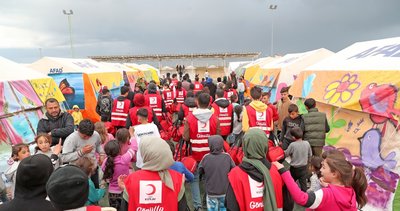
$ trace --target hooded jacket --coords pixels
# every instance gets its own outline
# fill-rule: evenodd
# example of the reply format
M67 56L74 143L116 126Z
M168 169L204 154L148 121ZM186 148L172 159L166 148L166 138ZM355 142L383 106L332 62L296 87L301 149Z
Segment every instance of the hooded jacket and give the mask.
M56 210L50 202L46 200L47 193L46 192L46 184L50 176L53 171L53 166L50 159L46 155L38 154L26 158L20 162L17 173L16 177L15 198L7 203L0 205L0 211L38 211L36 210L45 211L51 211Z
M194 108L198 106L197 105L195 101L195 98L193 97L187 97L184 101L184 105L190 108ZM178 118L181 120L183 120L186 115L185 114L183 107L180 107L180 109L178 113Z
M219 98L214 101L214 102L217 106L222 108L226 108L230 105L231 105L230 101L224 98ZM232 133L233 127L233 121L234 117L233 113L234 109L232 105L232 110L230 122L230 129L229 134ZM215 109L214 107L214 111L215 113ZM212 105L213 107L215 106L213 105ZM224 133L223 135L225 135Z
M268 106L262 102L257 100L253 100L250 104L249 106L253 107L257 112L263 112L267 110L268 108ZM246 107L244 107L242 113L243 114L242 121L243 130L244 132L248 131L249 127L249 117L246 110ZM266 117L272 119L272 115L271 117Z
M325 113L319 112L317 108L310 108L306 114L302 115L304 122L304 127L305 127L303 139L309 141L310 145L313 146L324 146L325 144L325 139L326 135L330 130L330 128Z
M204 109L198 108L199 109L195 109L192 114L201 122L207 122L213 115L212 111L208 109ZM190 134L189 125L187 121L185 121L184 126L183 140L188 141L190 140ZM216 135L219 135L220 133L220 124L218 118L217 120L217 124Z
M226 176L235 165L229 154L223 152L223 141L222 137L218 135L208 137L208 142L210 150L210 153L206 154L201 161L199 165L199 173L205 175L206 187L207 195L212 196L220 196L225 195L229 182L227 176Z
M39 121L37 128L37 133L47 133L51 132L52 140L51 146L58 144L59 140L59 138L62 138L62 143L64 143L65 139L72 133L74 132L74 120L71 114L61 111L59 115L57 117L53 117L51 116L46 112L45 116L41 119Z

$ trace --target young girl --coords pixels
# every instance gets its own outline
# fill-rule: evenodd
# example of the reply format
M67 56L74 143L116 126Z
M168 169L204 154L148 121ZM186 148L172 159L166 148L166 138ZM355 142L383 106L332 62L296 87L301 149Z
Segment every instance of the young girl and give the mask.
M313 156L310 161L310 163L309 167L312 174L312 175L310 178L311 185L307 192L315 192L320 189L321 189L320 179L322 176L321 177L321 172L320 170L322 166L323 159L320 157Z
M74 105L73 108L73 110L71 114L74 120L75 129L77 129L79 124L83 119L83 116L78 105Z
M51 160L55 169L57 169L61 164L62 166L62 159L59 158L62 147L61 144L61 138L58 144L50 148L52 139L51 136L46 133L40 133L36 136L35 141L37 145L35 148L35 154L44 154L48 156Z
M234 107L234 111L233 128L232 133L234 137L233 138L233 142L231 143L234 143L242 132L242 120L243 114L242 116L243 107L241 105L237 105ZM231 96L235 96L237 95L233 95Z
M30 156L29 146L27 144L21 143L12 146L12 152L11 157L8 163L10 166L6 171L5 173L4 173L7 179L7 180L12 182L11 187L11 199L15 198L14 197L15 186L17 169L20 162L21 161L26 158Z
M341 210L356 211L364 207L367 202L367 199L365 193L367 186L367 181L363 169L359 167L354 167L350 162L345 159L342 152L336 150L332 150L333 152L323 154L324 162L323 160L321 171L321 180L328 185L317 191L306 193L301 191L291 176L289 171L285 171L283 165L278 162L272 162L278 168L280 172L284 171L281 176L287 187L294 201L300 205L318 211L318 210L331 211Z
M122 194L123 190L119 188L118 183L118 177L121 175L129 175L130 173L129 169L131 164L131 160L135 157L135 152L132 148L128 148L127 152L121 156L120 152L121 150L120 145L117 140L113 140L108 142L105 146L105 152L107 156L105 160L102 165L102 169L104 173L103 179L109 182L109 191L108 189L109 195L108 194L109 201L109 205L119 210L121 204ZM121 128L117 133L120 132Z
M111 140L114 140L114 136L112 134L108 133L106 128L105 123L100 121L101 122L97 122L94 124L95 128L95 132L96 130L99 134L101 138L101 145L103 149L106 143Z
M90 179L91 175L93 175L96 170L96 167L94 161L87 157L82 157L77 160L74 164L84 171L88 176L89 186L89 191L88 200L85 205L97 205L99 201L103 198L105 194L105 190L102 188L96 189L94 184L92 180Z
M116 134L116 140L117 140L120 147L120 153L118 154L122 155L125 154L128 150L130 148L136 153L138 149L138 147L136 139L134 137L134 127L130 127L130 129L129 130L125 128L118 129L117 133ZM136 157L137 156L133 157L136 158Z

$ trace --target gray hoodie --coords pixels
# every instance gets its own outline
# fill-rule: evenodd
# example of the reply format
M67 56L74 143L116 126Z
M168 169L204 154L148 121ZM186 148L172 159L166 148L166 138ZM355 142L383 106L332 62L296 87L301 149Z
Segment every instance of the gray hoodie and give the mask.
M208 196L224 196L228 187L229 182L227 175L230 171L235 165L229 154L223 152L223 138L219 135L215 135L208 138L208 142L210 149L210 153L206 154L201 161L199 165L199 173L204 174L206 182L206 191Z
M211 110L207 108L208 109L197 108L199 109L195 109L192 114L201 122L205 123L206 122L213 116L213 114ZM189 125L187 121L185 121L184 126L184 130L183 139L187 141L191 140L190 139ZM216 134L219 135L220 133L220 124L218 119L217 117L217 121L216 126L217 124Z

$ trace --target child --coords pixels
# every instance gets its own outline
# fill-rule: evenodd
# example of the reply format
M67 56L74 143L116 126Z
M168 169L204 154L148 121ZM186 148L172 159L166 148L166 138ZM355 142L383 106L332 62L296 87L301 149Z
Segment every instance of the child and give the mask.
M291 104L288 108L289 116L284 119L282 125L282 131L280 134L280 140L282 144L282 147L285 151L293 140L294 141L293 137L291 137L290 132L291 129L295 127L300 127L301 130L304 131L304 122L301 115L299 115L298 108L299 107L295 104Z
M107 156L105 160L102 165L102 169L104 173L103 179L109 182L108 196L109 200L109 205L119 210L121 204L122 194L123 190L118 187L118 177L121 175L129 175L130 173L129 169L132 159L135 155L134 149L130 148L122 156L120 153L121 150L118 141L113 140L108 142L105 146L105 152Z
M87 157L81 157L75 162L73 163L77 166L88 176L89 190L89 194L88 199L85 205L97 205L99 201L103 198L105 194L105 190L103 188L97 189L96 189L94 184L92 180L90 178L94 173L97 169L94 161Z
M95 126L95 131L97 131L100 136L101 140L101 145L103 149L106 143L111 140L114 140L114 136L110 133L108 133L104 122L97 122L93 125Z
M271 93L269 92L263 92L262 95L262 100L260 100L270 108L272 109L273 115L273 122L278 121L279 117L277 109L271 102L270 104L270 99Z
M281 173L282 178L295 202L302 206L307 207L316 211L329 211L344 210L355 211L364 207L367 202L367 198L365 194L367 187L367 180L362 168L353 166L349 161L347 161L343 153L337 150L330 150L334 152L323 155L324 160L322 164L321 172L322 178L327 183L327 186L315 192L306 193L301 191L296 184L291 176L291 174L285 170L283 165L278 162L272 162L278 168Z
M295 127L290 130L290 135L296 140L291 143L285 152L285 156L290 156L291 158L290 168L290 172L294 180L299 182L302 191L307 191L307 171L308 161L312 154L310 144L306 141L302 140L303 131L299 127Z
M312 175L310 178L311 185L307 192L315 192L320 189L321 189L320 179L321 177L321 171L320 171L323 160L321 157L317 157L315 156L311 158L310 165L310 170L312 174Z
M116 139L120 147L120 153L118 154L122 155L125 154L128 150L128 149L132 148L136 155L138 148L137 142L134 136L134 132L133 127L130 127L130 129L122 128L117 131L116 135ZM134 156L133 160L135 160L136 156Z
M146 137L160 137L160 135L159 131L157 127L154 123L149 123L148 120L148 110L144 108L140 108L137 112L137 115L138 121L141 124L134 126L134 136L136 140L137 146L139 146L141 138ZM140 149L141 148L139 148L136 154L136 164L137 168L142 168L143 164L143 160L141 156Z
M83 119L82 113L80 111L80 107L79 109L78 105L74 105L73 108L73 112L71 114L74 120L75 129L77 128L79 124Z
M237 142L236 141L238 137L242 132L242 120L243 114L242 116L243 106L239 105L238 105L234 107L234 111L233 128L232 133L234 137L233 140L235 141L231 143ZM234 96L236 95L231 95Z
M29 146L27 144L21 143L12 146L12 153L9 162L10 167L6 170L5 175L8 181L11 181L11 196L10 200L14 198L14 194L16 181L16 175L18 166L22 160L30 156Z
M37 145L35 148L35 154L43 154L49 157L53 163L54 169L57 169L61 164L62 166L62 159L59 158L62 147L61 145L62 141L61 138L58 144L52 147L50 147L51 145L52 137L46 133L40 133L36 136L35 141Z
M230 171L235 165L232 159L227 153L223 153L223 145L224 139L219 135L213 135L208 138L210 153L206 154L201 161L199 165L199 173L205 175L206 184L207 200L207 210L226 210L224 203L225 203L225 196L227 188L229 183L227 175Z

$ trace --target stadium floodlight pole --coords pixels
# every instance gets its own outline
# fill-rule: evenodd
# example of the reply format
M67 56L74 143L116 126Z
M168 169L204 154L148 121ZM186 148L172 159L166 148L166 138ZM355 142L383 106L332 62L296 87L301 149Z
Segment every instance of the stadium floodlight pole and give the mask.
M277 9L277 5L275 5L271 4L270 6L269 4L269 8L271 11L271 17L272 15L271 22L271 56L273 56L273 52L274 40L274 13L273 15L274 11L275 10Z
M67 15L68 19L69 30L70 40L71 55L73 59L75 56L73 45L72 33L71 20L71 16L73 15L73 11L71 10L70 9L68 13L66 10L63 10L63 14L66 15Z

